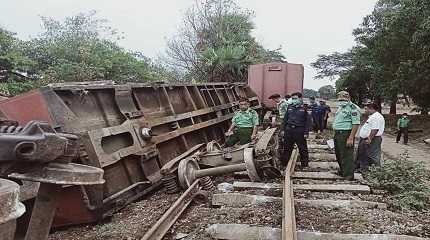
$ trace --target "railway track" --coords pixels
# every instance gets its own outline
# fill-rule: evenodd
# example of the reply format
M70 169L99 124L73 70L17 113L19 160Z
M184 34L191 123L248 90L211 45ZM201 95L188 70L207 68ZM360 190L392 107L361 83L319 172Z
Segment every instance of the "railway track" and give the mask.
M391 215L384 200L386 196L371 189L360 174L356 174L354 181L347 181L341 178L336 174L337 166L333 152L321 141L310 138L309 143L311 160L310 168L302 170L298 165L298 152L294 151L288 165L283 178L264 182L251 182L247 172L237 172L233 174L216 178L215 182L222 187L208 192L202 191L197 179L190 187L172 206L148 232L142 239L146 240L165 239L182 239L187 240L198 239L267 240L271 239L294 240L348 240L418 240L423 238L408 236L404 231L396 229L399 224ZM194 198L203 199L196 204L191 204ZM377 221L378 217L386 222Z

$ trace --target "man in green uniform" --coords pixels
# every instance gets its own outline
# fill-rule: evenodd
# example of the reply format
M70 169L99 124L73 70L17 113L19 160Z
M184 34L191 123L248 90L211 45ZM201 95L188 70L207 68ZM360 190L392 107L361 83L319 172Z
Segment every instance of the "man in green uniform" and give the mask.
M353 161L354 147L354 142L357 131L360 124L360 119L361 115L359 107L350 101L350 97L349 93L345 91L338 92L338 107L333 124L333 129L335 130L335 134L334 138L336 158L340 168L339 174L343 177L349 180L354 179L354 165Z
M257 131L257 127L259 122L258 115L256 111L250 108L250 105L248 99L244 98L240 100L239 105L240 110L236 112L233 117L231 126L226 134L227 138L225 143L226 147L230 147L234 145L239 142L242 145L246 144L256 137Z
M278 94L274 94L270 96L269 99L275 102L277 106L278 114L279 112L279 117L281 120L283 119L288 108L289 103L287 99L283 98Z
M398 131L396 140L397 144L400 140L403 133L404 137L403 141L406 146L408 143L408 132L410 120L407 113L404 113L400 119L398 119L397 123Z
M289 105L291 104L291 97L290 95L286 95L284 99L278 94L274 94L269 97L269 99L270 99L276 103L279 116L278 120L280 120L281 126ZM282 127L278 129L280 130L278 134L278 150L280 156L284 153L284 134L283 127Z

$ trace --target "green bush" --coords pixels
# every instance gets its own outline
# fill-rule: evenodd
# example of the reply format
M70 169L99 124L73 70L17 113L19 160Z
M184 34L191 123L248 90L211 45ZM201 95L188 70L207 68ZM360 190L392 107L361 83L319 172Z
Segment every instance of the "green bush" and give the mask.
M407 159L407 153L400 159L387 161L383 167L372 167L366 177L372 186L372 187L382 189L392 194L394 199L393 206L395 209L404 210L423 210L430 206L430 173L421 162L412 162Z

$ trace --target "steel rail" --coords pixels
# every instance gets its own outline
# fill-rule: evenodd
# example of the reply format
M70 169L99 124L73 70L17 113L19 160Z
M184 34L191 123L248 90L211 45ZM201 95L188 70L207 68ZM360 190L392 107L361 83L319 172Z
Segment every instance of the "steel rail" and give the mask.
M282 240L297 240L296 222L295 215L294 200L293 189L293 185L291 180L291 176L293 175L298 155L298 151L296 147L292 153L292 154L285 171L285 176L283 192L283 205L282 228Z
M161 240L164 236L169 230L180 216L190 204L199 191L200 191L199 180L196 180L175 202L163 215L149 230L140 240Z

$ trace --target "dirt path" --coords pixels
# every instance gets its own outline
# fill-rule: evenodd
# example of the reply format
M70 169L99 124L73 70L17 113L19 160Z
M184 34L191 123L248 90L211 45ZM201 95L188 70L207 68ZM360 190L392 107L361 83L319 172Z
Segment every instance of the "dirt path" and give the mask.
M403 154L407 154L408 159L414 161L420 161L424 162L425 166L430 170L430 150L424 147L419 144L412 142L410 142L408 146L400 143L396 143L394 136L389 135L385 135L382 144L382 149L384 156L390 158L395 159L399 159Z

